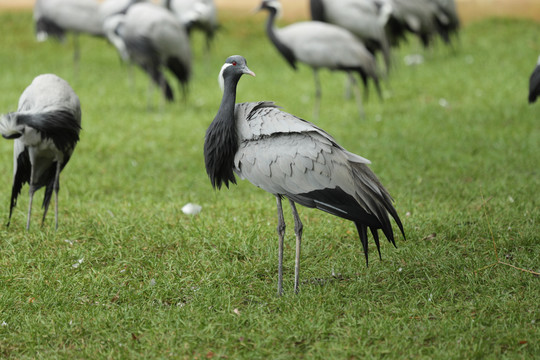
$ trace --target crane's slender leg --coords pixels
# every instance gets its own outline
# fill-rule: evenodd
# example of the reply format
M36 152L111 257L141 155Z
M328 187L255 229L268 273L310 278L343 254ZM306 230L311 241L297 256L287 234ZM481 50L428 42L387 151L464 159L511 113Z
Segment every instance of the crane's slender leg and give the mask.
M351 97L352 92L351 91L352 89L352 85L351 80L349 74L345 80L345 91L344 96L346 100L349 100Z
M31 218L31 214L33 199L34 193L35 191L34 186L30 185L29 196L29 202L27 218L26 230L28 231L30 227Z
M358 84L354 76L351 72L347 72L353 90L355 95L358 110L360 118L365 118L365 113L363 107L361 96Z
M55 230L59 229L58 228L58 202L59 182L59 177L61 169L61 164L59 160L57 163L54 185L53 189L55 193Z
M290 204L294 219L295 226L296 244L295 270L295 277L294 288L296 294L299 290L299 281L300 263L301 241L303 229L303 225L300 219L294 202L289 199Z
M318 72L318 70L314 68L313 70L315 85L315 100L313 114L314 118L318 118L320 106L321 96L321 90L319 77Z
M26 230L28 231L30 227L31 218L31 214L33 199L34 194L36 189L35 188L33 184L34 184L34 170L33 165L31 159L31 166L29 184L29 204L28 208L27 219Z
M284 219L282 205L281 197L278 195L276 195L277 203L278 223L277 230L279 239L278 260L278 296L281 296L283 292L282 288L283 276L283 250L285 229L286 225Z

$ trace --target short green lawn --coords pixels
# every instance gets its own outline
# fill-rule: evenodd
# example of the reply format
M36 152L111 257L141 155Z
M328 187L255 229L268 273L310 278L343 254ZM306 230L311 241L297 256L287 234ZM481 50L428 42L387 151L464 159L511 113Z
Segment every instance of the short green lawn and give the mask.
M344 98L345 75L322 71L323 97L318 125L330 132L344 147L373 161L372 167L396 200L396 207L403 220L408 239L397 238L398 249L385 242L382 246L383 260L378 261L373 243L367 269L353 223L313 210L300 208L304 229L300 294L293 294L294 240L290 210L285 206L287 224L284 297L276 297L277 247L275 198L243 181L229 190L213 191L205 173L202 150L205 131L217 111L221 95L216 79L225 57L242 53L258 77L241 79L237 101L273 100L292 113L312 121L313 81L309 68L292 71L264 36L261 16L251 17L247 14L222 14L223 28L208 59L204 56L202 36L194 38L194 73L188 100L164 105L155 89L148 109L148 79L136 68L131 79L112 47L102 40L83 36L80 68L74 70L71 43L35 42L30 12L0 14L0 112L14 111L23 89L40 73L53 72L70 82L82 101L83 117L81 140L61 179L59 231L55 232L52 211L40 228L42 190L37 193L30 232L25 232L27 193L25 186L9 228L0 227L0 358L181 358L276 359L453 358L506 358L529 359L540 357L540 277L501 264L485 268L496 261L495 243L500 261L539 273L540 104L527 105L528 79L540 51L540 24L528 21L490 20L466 25L454 50L441 45L425 52L414 38L394 54L395 68L383 85L384 101L378 100L373 90L365 103L366 119L358 119L355 102ZM0 145L0 221L7 221L12 177L12 142L1 140ZM182 207L189 202L200 204L204 210L196 217L183 214ZM423 54L424 64L406 67L402 59L409 54Z

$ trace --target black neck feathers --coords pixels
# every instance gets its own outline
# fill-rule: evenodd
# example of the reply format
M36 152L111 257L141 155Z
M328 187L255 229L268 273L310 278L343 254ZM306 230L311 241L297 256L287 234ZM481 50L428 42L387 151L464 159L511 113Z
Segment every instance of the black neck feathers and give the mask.
M206 133L204 147L205 164L206 170L213 187L220 189L223 183L229 188L229 182L236 184L236 180L233 172L235 155L238 148L238 137L236 129L235 114L236 88L241 75L233 74L226 76L227 72L224 70L224 90L222 100L218 112Z
M310 8L311 16L312 20L317 21L327 22L324 5L322 0L310 0Z

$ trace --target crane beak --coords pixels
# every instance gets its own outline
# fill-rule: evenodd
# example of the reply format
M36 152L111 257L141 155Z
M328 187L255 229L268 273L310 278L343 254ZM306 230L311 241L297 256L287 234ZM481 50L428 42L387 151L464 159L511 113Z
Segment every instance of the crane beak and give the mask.
M256 77L256 74L252 71L246 66L245 66L243 70L243 74L246 74L251 76Z

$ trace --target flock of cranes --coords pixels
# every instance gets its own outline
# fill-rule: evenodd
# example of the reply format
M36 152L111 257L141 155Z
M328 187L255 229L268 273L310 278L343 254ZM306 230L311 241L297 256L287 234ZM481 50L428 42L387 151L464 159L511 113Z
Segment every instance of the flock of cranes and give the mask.
M213 188L220 188L236 182L235 174L275 196L277 202L279 247L278 278L278 293L282 295L284 223L282 199L288 198L294 218L296 241L295 291L298 291L301 241L303 227L295 203L317 209L354 222L368 262L368 228L380 254L379 230L395 246L392 218L405 238L405 232L390 195L368 166L369 160L346 150L329 134L314 124L282 111L271 101L236 104L237 86L242 74L255 75L247 66L246 59L238 54L227 58L219 74L223 97L215 118L207 130L204 142L205 167ZM310 0L311 20L278 28L275 22L282 9L278 0L262 0L259 10L268 12L266 30L269 40L294 70L301 63L313 68L315 83L315 115L318 111L322 91L318 76L319 68L346 72L352 84L356 85L355 74L359 76L366 90L371 81L380 95L380 72L376 61L381 53L387 75L392 69L391 49L405 39L407 31L418 37L424 46L429 46L437 35L449 45L460 27L454 0ZM114 45L122 59L140 67L161 90L165 99L172 101L176 97L163 71L170 71L185 91L192 76L192 56L189 34L194 27L203 30L209 45L218 27L217 10L212 0L164 0L161 5L142 0L107 0L100 3L95 0L37 0L34 15L37 39L41 41L50 36L63 40L66 32L83 33L105 37ZM55 226L58 227L58 205L59 175L69 160L78 141L81 127L81 111L78 97L68 83L53 74L38 75L21 95L17 111L6 114L0 120L0 132L5 139L14 139L14 172L8 226L23 184L29 183L30 195L26 229L30 227L33 194L45 186L43 222L46 216L53 191L55 195ZM529 101L533 103L540 92L540 65L531 76ZM359 112L363 112L359 91L356 91ZM77 41L73 58L77 61L79 54Z

